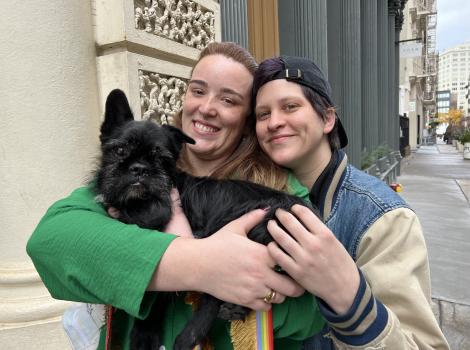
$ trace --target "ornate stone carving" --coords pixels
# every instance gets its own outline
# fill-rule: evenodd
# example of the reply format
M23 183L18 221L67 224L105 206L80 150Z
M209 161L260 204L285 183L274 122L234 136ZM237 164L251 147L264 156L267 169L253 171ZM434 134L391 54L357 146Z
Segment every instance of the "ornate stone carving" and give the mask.
M204 8L199 4L191 0L134 0L135 16L135 28L141 30L158 35L200 50L204 48L211 42L215 40L215 27L214 29L215 16L213 12Z
M140 95L142 118L156 121L159 125L166 124L172 124L173 118L180 110L182 106L182 98L186 90L187 85L185 81L181 79L157 73L139 70Z

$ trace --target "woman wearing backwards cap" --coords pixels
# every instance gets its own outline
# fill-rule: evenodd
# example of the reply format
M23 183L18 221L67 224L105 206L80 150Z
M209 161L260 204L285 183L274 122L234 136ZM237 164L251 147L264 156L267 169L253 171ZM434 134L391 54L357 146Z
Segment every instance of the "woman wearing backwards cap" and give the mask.
M316 336L305 342L305 349L397 349L450 349L431 310L430 277L427 252L420 224L416 215L400 197L383 183L348 164L346 155L341 149L347 145L347 136L336 114L329 84L321 71L313 62L306 59L290 57L279 57L262 61L255 76L253 89L256 100L256 132L262 148L277 164L291 169L296 176L310 191L310 201L318 207L326 225L303 207L297 205L291 210L295 215L280 210L277 215L285 230L274 221L269 222L268 229L278 243L269 244L269 251L274 260L305 289L321 298L320 309L328 323L322 334L328 333L328 337Z

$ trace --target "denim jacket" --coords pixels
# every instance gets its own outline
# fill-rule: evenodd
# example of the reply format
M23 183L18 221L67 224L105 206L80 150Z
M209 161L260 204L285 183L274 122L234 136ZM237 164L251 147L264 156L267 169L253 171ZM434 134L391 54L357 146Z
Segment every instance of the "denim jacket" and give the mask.
M326 224L347 250L358 266L360 274L360 286L350 310L344 315L339 316L332 311L325 302L320 301L320 310L328 322L321 334L315 336L304 342L304 350L357 349L416 349L419 344L419 349L449 349L430 308L430 290L429 269L426 250L419 221L403 199L383 182L347 164L347 157L343 151L333 153L332 159L312 188L310 196L312 203L317 205ZM386 285L395 281L410 288L401 288L397 294ZM409 300L411 305L418 305L412 310L404 305L404 299ZM401 268L402 264L413 268Z

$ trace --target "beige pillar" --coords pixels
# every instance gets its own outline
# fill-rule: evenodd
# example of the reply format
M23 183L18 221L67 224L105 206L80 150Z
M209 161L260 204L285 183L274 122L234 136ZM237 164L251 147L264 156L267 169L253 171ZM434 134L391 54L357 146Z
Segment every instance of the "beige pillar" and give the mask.
M68 344L60 323L60 317L68 303L53 300L41 282L25 250L26 243L33 230L49 205L83 183L91 169L97 149L97 138L99 122L96 70L91 5L89 1L73 1L69 2L40 0L29 2L8 1L3 3L0 18L0 77L1 134L0 144L0 267L0 349L66 349Z

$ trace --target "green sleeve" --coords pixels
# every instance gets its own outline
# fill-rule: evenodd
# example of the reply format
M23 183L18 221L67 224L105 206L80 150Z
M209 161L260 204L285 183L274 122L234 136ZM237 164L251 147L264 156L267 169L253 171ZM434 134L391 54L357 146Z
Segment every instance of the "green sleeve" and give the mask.
M153 297L144 297L146 288L153 275L155 269L167 247L176 236L140 228L135 225L127 225L109 217L103 207L95 201L92 191L87 186L76 190L70 195L52 205L40 222L27 243L27 251L44 283L53 297L59 299L93 303L110 304L125 311L130 315L141 318L146 316L151 306Z

